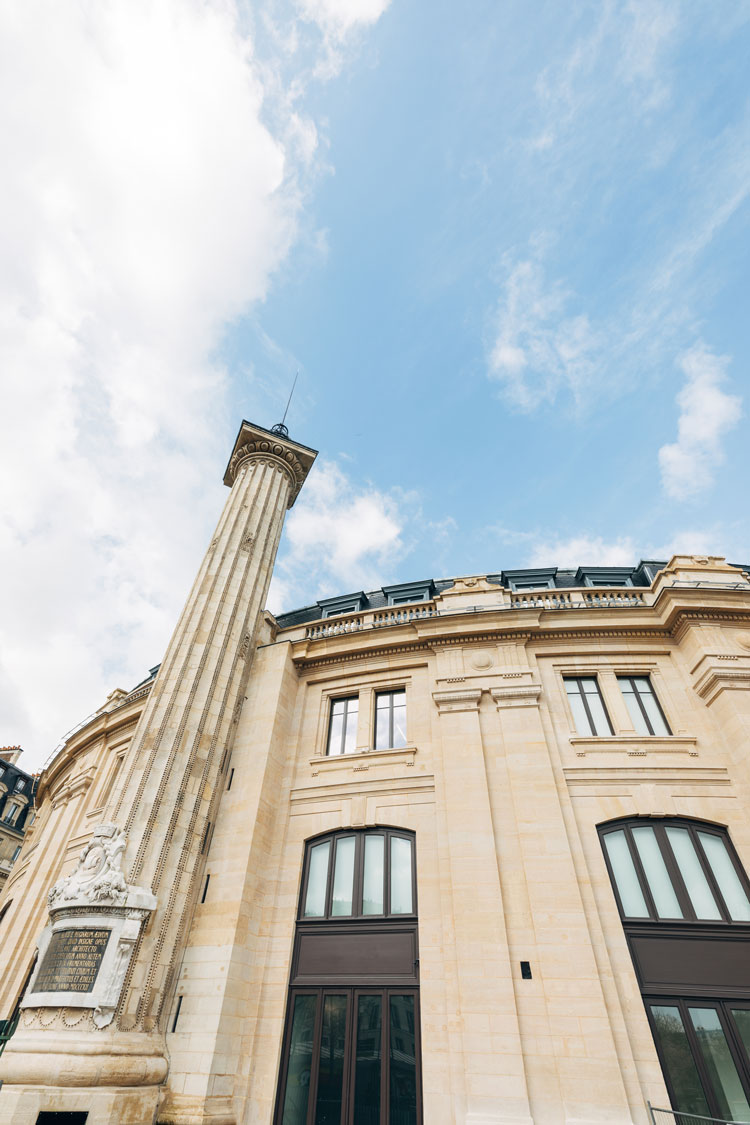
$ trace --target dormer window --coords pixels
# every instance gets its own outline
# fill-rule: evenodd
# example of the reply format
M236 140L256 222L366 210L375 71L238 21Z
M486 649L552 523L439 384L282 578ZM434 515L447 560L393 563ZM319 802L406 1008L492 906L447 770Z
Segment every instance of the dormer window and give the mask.
M503 586L509 587L514 592L522 592L528 590L551 589L555 587L555 579L557 572L557 568L534 568L536 569L515 570L503 571L501 577Z
M365 607L367 600L363 590L356 593L320 600L317 603L321 611L321 617L326 618L351 613L359 613Z
M575 577L575 586L601 587L633 586L633 570L630 566L626 568L616 567L579 567Z
M434 596L435 590L434 583L432 579L424 581L398 584L393 586L381 587L386 598L388 606L393 606L431 600Z

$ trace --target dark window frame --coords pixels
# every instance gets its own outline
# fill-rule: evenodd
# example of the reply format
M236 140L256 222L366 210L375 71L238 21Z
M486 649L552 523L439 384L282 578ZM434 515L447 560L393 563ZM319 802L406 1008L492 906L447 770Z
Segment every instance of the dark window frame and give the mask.
M617 674L618 687L624 681L630 681L631 691L637 702L640 711L648 730L649 737L664 737L671 736L672 732L658 696L654 689L650 674ZM636 679L644 679L648 681L650 689L650 694L654 701L666 729L665 733L655 732L641 697L641 693L636 684ZM626 695L620 686L623 697Z
M423 1113L421 1041L421 1010L418 986L337 985L332 983L318 986L293 986L289 989L285 1014L281 1061L273 1119L274 1125L281 1125L286 1091L295 1001L298 996L307 995L316 997L315 1022L312 1044L306 1125L313 1125L315 1117L322 1036L322 1026L325 997L333 995L347 997L346 1014L347 1033L344 1051L342 1087L342 1116L348 1119L354 1109L357 1018L359 996L375 995L381 998L381 1037L380 1116L382 1121L390 1120L390 1001L392 996L412 996L414 1001L414 1028L407 1031L414 1036L414 1047L417 1101L417 1125L423 1125Z
M373 734L373 749L384 750L397 748L394 741L394 705L393 701L394 695L404 694L404 708L406 712L406 686L401 686L375 692L373 721L374 725ZM388 727L389 731L389 741L384 745L378 745L377 739L378 719L378 700L390 696L390 705L387 710L389 715ZM405 735L404 746L409 745Z
M578 693L582 701L589 724L590 730L588 734L576 731L580 737L614 737L614 730L597 674L577 675L563 675L563 681L566 698L568 697L566 682L575 682L578 687ZM597 692L609 729L609 734L601 734L596 731L594 721L582 683L585 680L593 680L596 685ZM572 714L572 709L568 704ZM573 718L575 723L575 714Z
M322 923L376 922L385 919L393 922L415 920L418 915L415 833L404 829L383 826L364 829L345 828L318 836L306 841L297 913L297 921L306 925L316 925ZM369 836L384 836L384 853L383 914L363 914L362 907L364 872L365 840ZM411 847L412 912L408 913L391 913L391 851L390 840L394 837L409 840ZM355 846L352 915L332 915L333 886L337 845L341 838L356 837ZM305 916L304 911L310 874L310 855L313 847L331 841L328 858L324 914L320 916Z
M702 996L690 997L659 994L648 994L643 996L647 1017L671 1103L676 1108L678 1098L672 1083L668 1062L664 1055L661 1041L652 1012L652 1005L676 1007L680 1013L687 1041L711 1115L721 1119L721 1108L715 1097L711 1078L699 1040L688 1011L688 1007L712 1009L717 1013L724 1037L738 1073L740 1083L750 1103L750 1059L731 1015L731 1009L750 1009L750 1000Z
M331 697L328 702L328 726L326 744L326 756L345 756L345 750L347 730L350 719L349 704L356 701L357 707L354 719L355 725L355 744L356 742L356 725L359 713L359 693L355 693L348 695ZM333 731L334 707L337 703L345 703L345 707L340 740L340 749L331 752L331 740Z
M605 862L621 919L629 926L640 925L646 926L663 925L676 926L691 925L729 927L748 927L748 922L732 918L699 837L700 832L717 836L721 839L745 892L750 900L750 881L736 852L726 827L686 817L626 817L597 826ZM668 826L688 829L695 852L721 915L721 919L706 919L697 917L688 891L665 831ZM658 915L648 882L632 832L633 827L652 827L674 891L683 914L683 918L666 918ZM624 911L619 890L604 842L605 835L624 829L627 845L649 913L648 918L627 915Z

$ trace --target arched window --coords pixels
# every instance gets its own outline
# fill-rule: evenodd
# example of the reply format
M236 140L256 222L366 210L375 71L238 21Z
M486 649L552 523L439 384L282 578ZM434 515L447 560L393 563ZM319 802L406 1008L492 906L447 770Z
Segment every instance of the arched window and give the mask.
M419 1029L417 913L414 834L390 827L364 830L342 830L308 841L305 851L274 1125L422 1125Z
M724 827L684 818L635 818L607 823L599 828L605 859L674 1110L732 1121L750 1121L750 884Z

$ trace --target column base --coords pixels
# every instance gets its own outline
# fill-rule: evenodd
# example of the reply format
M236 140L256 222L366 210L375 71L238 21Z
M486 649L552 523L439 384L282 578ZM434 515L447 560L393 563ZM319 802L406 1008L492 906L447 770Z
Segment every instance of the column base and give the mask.
M155 1119L161 1094L160 1087L71 1087L11 1085L4 1085L0 1091L0 1121L21 1125L35 1125L40 1111L82 1111L88 1113L87 1125L150 1125Z
M237 1121L233 1106L233 1099L229 1096L202 1096L179 1094L167 1090L165 1099L157 1117L157 1125L236 1125Z

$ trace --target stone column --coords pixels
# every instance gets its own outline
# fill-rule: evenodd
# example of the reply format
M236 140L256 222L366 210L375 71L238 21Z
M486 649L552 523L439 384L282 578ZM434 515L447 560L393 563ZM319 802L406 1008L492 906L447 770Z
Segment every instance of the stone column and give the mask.
M438 710L442 759L442 806L451 877L455 956L456 1014L451 1036L456 1062L456 1090L464 1079L463 1106L455 1105L456 1120L469 1125L529 1125L531 1119L508 947L479 711L482 689L463 686L432 693Z
M224 479L231 491L214 536L185 605L129 749L123 782L104 819L124 837L123 890L144 890L156 900L152 913L134 943L106 1032L89 1018L79 1020L70 1034L63 1009L53 1046L43 1029L55 1022L48 1006L35 1024L32 979L24 1022L3 1056L1 1076L7 1084L37 1084L40 1055L47 1056L46 1086L142 1086L163 1081L163 1035L171 986L194 903L203 857L208 848L234 732L241 707L286 510L293 504L316 456L315 451L246 422L241 427ZM117 1100L103 1121L123 1121ZM101 1117L94 1113L90 1125L97 1125Z

